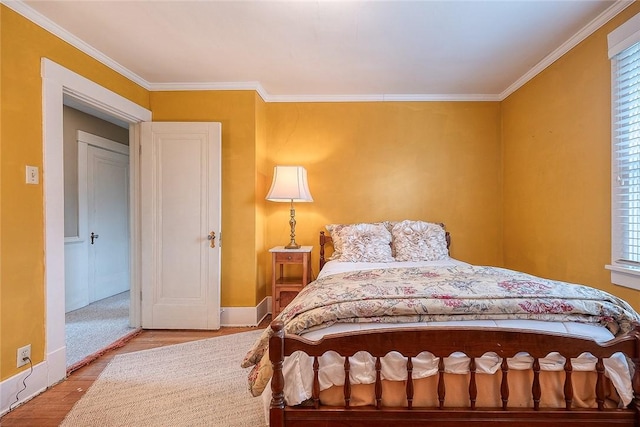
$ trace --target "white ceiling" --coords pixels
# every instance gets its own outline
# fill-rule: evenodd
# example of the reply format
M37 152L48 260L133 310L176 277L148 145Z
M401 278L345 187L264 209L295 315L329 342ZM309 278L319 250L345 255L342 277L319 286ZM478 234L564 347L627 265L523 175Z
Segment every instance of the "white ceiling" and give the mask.
M14 2L5 0L5 3L149 89L256 88L267 100L396 99L502 99L629 4L629 1L598 0L408 1L153 1L55 0Z

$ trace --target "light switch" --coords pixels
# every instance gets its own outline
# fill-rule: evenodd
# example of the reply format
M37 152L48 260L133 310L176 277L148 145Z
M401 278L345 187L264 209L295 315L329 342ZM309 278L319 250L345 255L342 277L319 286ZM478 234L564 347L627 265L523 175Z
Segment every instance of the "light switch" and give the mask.
M28 166L27 164L26 169L26 183L29 184L39 184L39 171L37 166Z

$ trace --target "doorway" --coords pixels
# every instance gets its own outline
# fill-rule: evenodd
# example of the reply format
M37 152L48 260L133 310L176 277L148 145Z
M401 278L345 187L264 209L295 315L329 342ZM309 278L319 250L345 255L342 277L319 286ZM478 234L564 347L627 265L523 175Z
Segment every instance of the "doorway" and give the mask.
M44 57L42 61L43 93L43 119L44 179L47 184L44 189L45 205L45 259L46 317L45 362L34 367L35 378L41 378L42 384L34 384L35 388L48 387L66 378L65 313L64 207L63 134L63 98L66 96L78 104L91 109L102 118L109 121L114 120L128 125L151 120L151 112L119 95L63 67ZM133 256L131 279L132 288L130 317L132 326L139 326L139 292L135 256ZM131 183L131 200L138 200L135 185L138 169L137 145L130 143ZM132 221L130 251L137 254L137 225ZM134 219L137 214L136 206L132 206Z
M71 372L89 362L106 349L119 342L137 329L129 327L130 286L129 257L129 166L128 127L113 124L94 116L87 109L81 111L65 105L63 114L64 132L65 233L65 334L67 371ZM72 103L65 99L65 104Z
M130 324L134 327L141 326L142 273L141 264L151 253L143 253L142 242L150 237L143 234L141 194L145 193L141 188L141 180L140 122L151 122L151 112L121 96L43 57L42 64L43 90L43 135L44 163L43 168L45 211L45 296L46 302L45 361L34 367L34 371L44 384L35 384L34 387L51 386L66 377L65 308L64 204L62 143L63 123L63 101L65 97L82 106L96 112L96 116L129 124L130 192L131 211L130 232L130 281L131 285ZM201 242L203 246L210 248L208 258L216 259L219 267L220 249L213 236L220 236L220 223L212 224L211 234L198 233L193 239ZM216 304L219 304L219 268L215 269L215 292ZM211 173L216 175L216 183L220 183L219 164L216 169L211 169ZM219 318L219 308L210 313ZM218 125L218 148L220 140L219 123ZM154 298L150 293L145 299Z

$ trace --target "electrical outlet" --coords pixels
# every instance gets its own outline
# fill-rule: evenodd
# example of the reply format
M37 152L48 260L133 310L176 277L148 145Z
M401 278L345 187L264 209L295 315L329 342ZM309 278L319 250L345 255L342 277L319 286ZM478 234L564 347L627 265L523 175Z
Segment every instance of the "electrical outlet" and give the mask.
M31 344L22 347L17 350L17 367L25 366L28 362L29 363L27 359L31 359Z

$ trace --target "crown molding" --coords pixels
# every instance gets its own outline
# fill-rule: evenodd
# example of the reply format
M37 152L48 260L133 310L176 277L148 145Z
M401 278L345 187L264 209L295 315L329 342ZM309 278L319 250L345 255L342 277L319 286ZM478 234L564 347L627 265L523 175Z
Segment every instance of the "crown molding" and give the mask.
M413 101L453 101L457 102L472 101L499 101L498 95L492 94L421 94L413 95L393 94L384 95L384 101L408 102Z
M502 101L537 75L626 8L636 0L618 0L611 6L512 84L500 94L383 94L361 95L270 95L259 82L222 82L200 83L150 83L47 18L20 0L0 0L0 4L3 4L71 45L149 91L186 91L209 90L255 90L265 102L394 102L459 101Z
M512 84L499 95L499 100L503 100L525 84L557 60L576 46L629 6L635 2L635 0L616 0L615 3L584 27L577 33L559 47L537 64L530 70Z
M104 54L47 18L20 0L0 0L1 3L13 10L32 22L71 45L132 81L148 90L150 85L146 80L139 76Z
M150 83L149 91L174 91L239 90L255 90L265 102L279 102L283 103L290 102L394 102L447 101L499 101L498 95L488 94L377 94L311 95L270 95L259 82L215 82L193 83L188 82L178 83Z
M269 96L267 102L282 103L293 102L310 103L315 102L319 103L324 102L422 102L445 101L499 101L498 95L466 94L372 94L370 95L273 95Z
M378 94L362 94L358 95L270 95L268 102L277 103L281 103L306 102L311 103L318 102L316 103L347 102L377 102L384 101L384 95Z
M268 102L269 95L265 90L260 83L256 81L250 82L209 82L195 83L191 82L173 83L149 83L149 91L196 91L219 90L253 90L257 92L265 102Z

